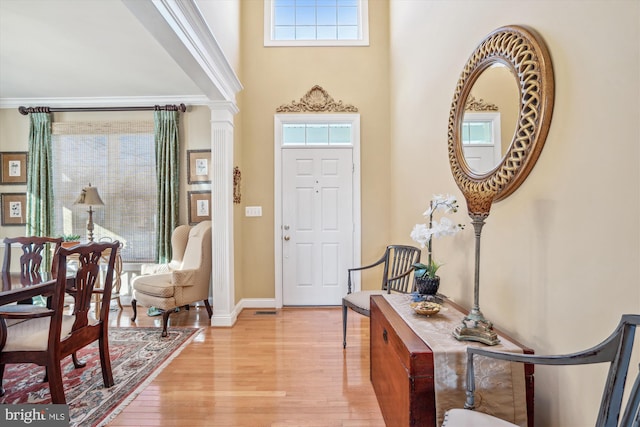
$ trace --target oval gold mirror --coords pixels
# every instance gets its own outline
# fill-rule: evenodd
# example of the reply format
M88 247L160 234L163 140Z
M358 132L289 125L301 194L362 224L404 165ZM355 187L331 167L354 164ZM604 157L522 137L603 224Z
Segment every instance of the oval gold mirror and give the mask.
M501 200L515 191L529 174L541 152L549 129L553 109L554 93L553 69L548 51L542 39L533 30L520 26L506 26L497 29L488 35L478 46L469 58L458 81L452 103L448 126L448 153L451 168L455 181L465 196L470 214L487 216L493 201ZM471 93L483 85L482 81L498 67L502 67L512 75L512 82L507 81L508 86L515 83L519 99L512 119L501 120L503 126L512 130L505 133L511 136L511 140L503 140L499 155L495 156L493 166L476 167L471 160L465 157L463 143L463 131L469 118L469 105L477 101L477 95ZM483 102L491 103L491 91L485 89L482 96ZM495 88L496 97L505 88Z

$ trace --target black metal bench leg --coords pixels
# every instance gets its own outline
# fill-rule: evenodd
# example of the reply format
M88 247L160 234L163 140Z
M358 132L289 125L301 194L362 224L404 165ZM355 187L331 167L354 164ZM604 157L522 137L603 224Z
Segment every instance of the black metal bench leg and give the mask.
M348 308L347 306L343 304L342 307L343 328L343 349L346 349L346 343L347 323L347 314Z

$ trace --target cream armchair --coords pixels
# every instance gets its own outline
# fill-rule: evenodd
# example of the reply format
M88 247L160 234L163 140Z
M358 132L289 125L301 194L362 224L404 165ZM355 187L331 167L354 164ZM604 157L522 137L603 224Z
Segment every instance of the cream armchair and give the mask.
M163 322L162 337L167 336L167 329L169 317L176 309L203 300L210 319L213 313L208 300L209 295L211 272L211 221L204 221L193 227L183 225L176 228L172 235L172 246L173 254L171 263L143 266L141 275L133 279L132 283L133 291L133 297L131 303L133 311L132 321L136 321L138 304L149 307L155 307L162 312Z
M172 271L181 269L190 231L192 227L188 225L180 225L173 230L171 243L172 245L172 259L169 263L161 264L143 264L141 267L141 274L145 275L161 273L167 273Z

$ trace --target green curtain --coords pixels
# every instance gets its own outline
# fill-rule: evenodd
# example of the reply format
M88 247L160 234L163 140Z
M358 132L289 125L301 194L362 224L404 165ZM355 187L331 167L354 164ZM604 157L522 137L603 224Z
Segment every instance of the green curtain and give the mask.
M30 128L28 148L27 177L26 235L52 236L53 228L53 201L52 178L51 113L30 113Z
M155 131L155 146L157 179L158 211L156 235L157 239L157 263L168 263L171 259L171 234L178 224L179 206L179 149L178 126L178 111L155 111L154 115Z

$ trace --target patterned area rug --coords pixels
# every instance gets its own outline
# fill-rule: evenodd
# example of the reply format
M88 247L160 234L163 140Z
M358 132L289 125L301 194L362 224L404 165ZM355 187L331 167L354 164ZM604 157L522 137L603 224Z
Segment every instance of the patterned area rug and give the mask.
M87 362L87 367L75 370L70 356L63 361L63 376L65 393L70 412L71 426L99 426L105 424L116 415L157 376L160 372L203 328L179 328L173 327L168 330L168 337L161 338L159 328L110 328L109 333L110 354L115 385L110 388L104 388L96 342L78 353L79 359ZM10 404L51 403L48 384L42 382L45 368L32 364L6 365L4 377L5 396L0 398L0 404Z

